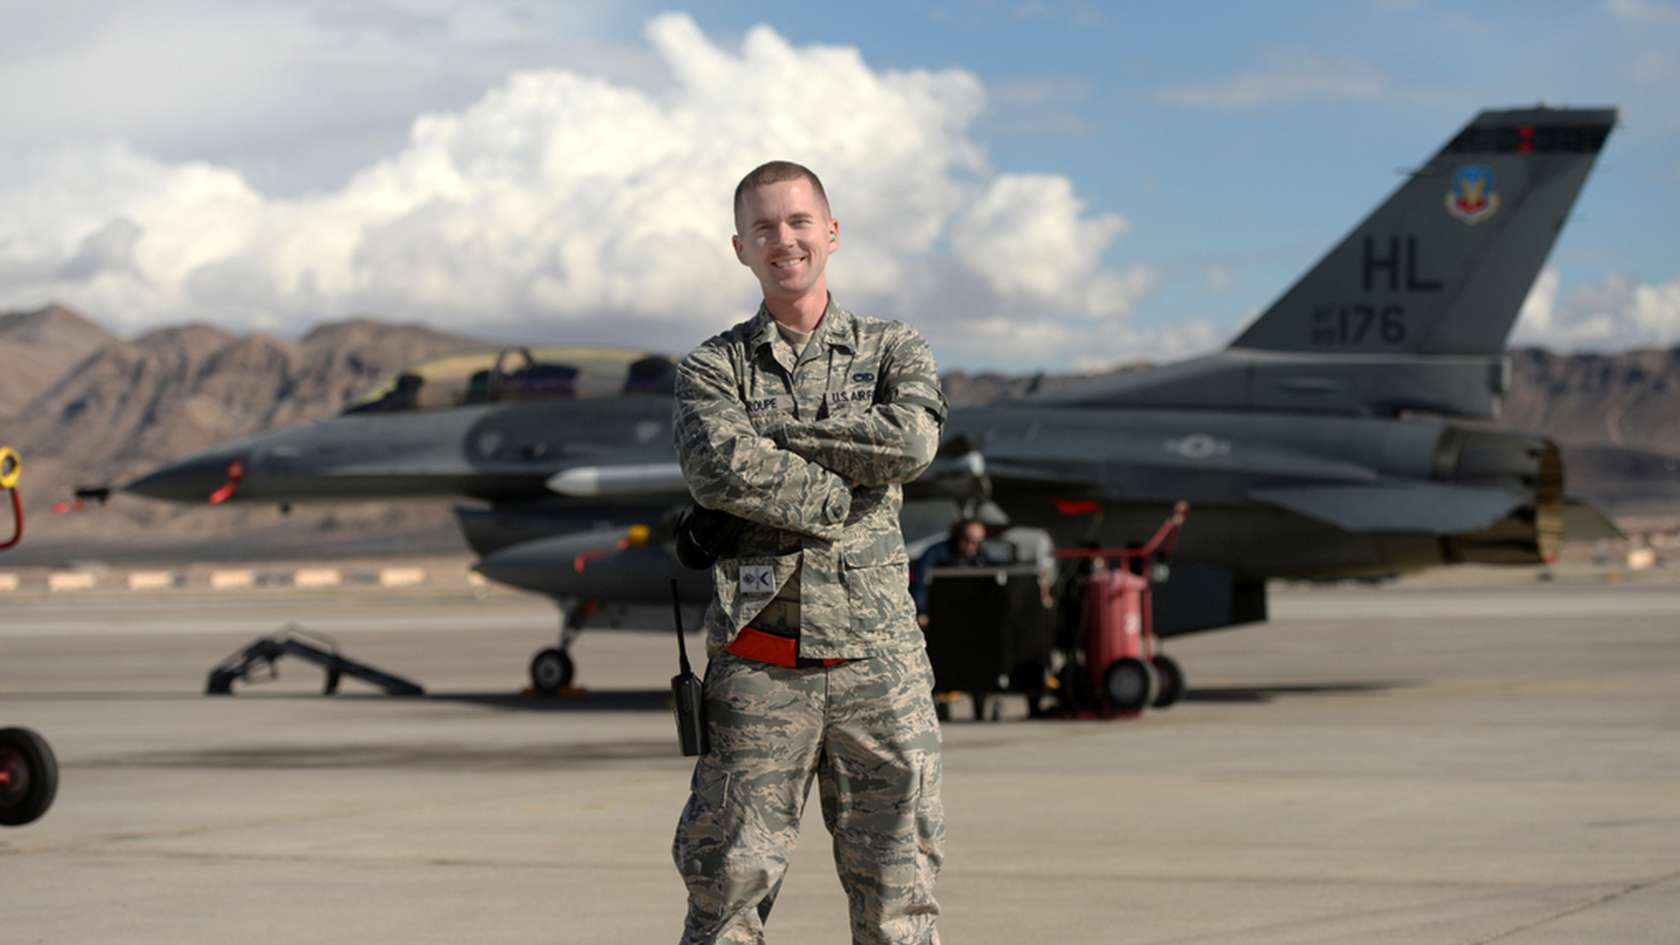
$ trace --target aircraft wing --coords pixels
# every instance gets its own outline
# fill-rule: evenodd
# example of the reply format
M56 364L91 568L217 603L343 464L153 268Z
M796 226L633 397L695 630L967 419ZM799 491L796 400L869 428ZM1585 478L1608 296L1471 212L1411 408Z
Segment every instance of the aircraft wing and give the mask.
M1493 524L1524 503L1525 497L1500 488L1416 482L1313 486L1254 490L1249 495L1257 501L1277 506L1301 515L1351 532L1423 532L1449 534L1478 530Z
M1567 540L1577 541L1615 540L1627 537L1603 511L1588 500L1578 497L1568 497L1565 503L1563 512L1564 534Z

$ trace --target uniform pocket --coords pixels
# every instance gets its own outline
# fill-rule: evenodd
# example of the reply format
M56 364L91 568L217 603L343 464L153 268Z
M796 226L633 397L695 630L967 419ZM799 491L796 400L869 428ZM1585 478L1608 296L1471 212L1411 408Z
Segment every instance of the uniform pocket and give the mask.
M924 861L924 868L929 871L929 879L938 872L943 860L944 829L941 791L941 757L936 754L923 757L920 767L916 803L916 828L918 851Z
M913 624L914 606L908 590L909 573L908 558L900 536L890 532L883 532L862 544L845 550L842 554L848 605L853 632L866 639L884 638Z
M731 772L719 765L714 755L705 755L697 762L692 776L690 796L681 814L672 844L672 860L692 891L699 890L703 895L722 871L738 826L730 804Z
M697 764L691 785L692 792L704 805L714 811L725 809L733 773L711 764Z
M716 602L720 612L728 618L731 634L751 622L768 604L791 577L801 560L801 551L782 555L754 556L720 559L713 568Z

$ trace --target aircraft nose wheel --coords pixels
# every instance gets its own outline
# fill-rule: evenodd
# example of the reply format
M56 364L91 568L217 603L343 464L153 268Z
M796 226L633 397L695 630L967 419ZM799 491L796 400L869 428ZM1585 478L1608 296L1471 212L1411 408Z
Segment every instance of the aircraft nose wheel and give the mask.
M538 692L544 695L554 695L571 686L575 673L575 664L566 651L559 648L547 648L536 653L531 662L529 670L532 686Z
M28 729L12 727L0 729L0 826L21 826L40 818L50 807L56 794L58 775L56 759L48 743L38 734Z

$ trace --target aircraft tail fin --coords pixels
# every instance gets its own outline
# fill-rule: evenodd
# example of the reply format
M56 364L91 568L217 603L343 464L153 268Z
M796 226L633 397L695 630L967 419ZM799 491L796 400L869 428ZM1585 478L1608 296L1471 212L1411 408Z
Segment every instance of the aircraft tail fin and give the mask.
M1502 351L1520 309L1617 118L1616 109L1536 109L1482 111L1231 343L1233 349L1335 355L1496 355Z

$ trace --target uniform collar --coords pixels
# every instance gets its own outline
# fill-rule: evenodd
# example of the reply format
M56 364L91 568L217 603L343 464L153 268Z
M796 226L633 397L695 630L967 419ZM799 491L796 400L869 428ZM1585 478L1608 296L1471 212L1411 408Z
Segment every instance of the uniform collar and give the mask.
M825 311L806 349L807 355L816 350L818 345L845 350L852 353L856 352L856 319L852 314L836 303L830 293ZM774 318L762 302L749 329L754 351L769 344L773 352L778 351L774 343L787 344L778 331Z

